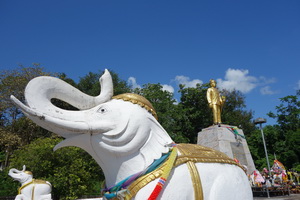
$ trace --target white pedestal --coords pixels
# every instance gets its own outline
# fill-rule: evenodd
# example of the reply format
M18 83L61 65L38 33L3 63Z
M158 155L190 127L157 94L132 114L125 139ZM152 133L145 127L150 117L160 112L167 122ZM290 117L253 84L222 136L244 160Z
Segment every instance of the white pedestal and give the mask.
M250 174L255 170L255 166L244 135L243 131L235 126L226 125L221 123L220 128L217 124L204 129L198 133L198 139L197 144L215 149L220 151L224 153L231 158L235 158L239 160L241 164L247 166L247 173Z

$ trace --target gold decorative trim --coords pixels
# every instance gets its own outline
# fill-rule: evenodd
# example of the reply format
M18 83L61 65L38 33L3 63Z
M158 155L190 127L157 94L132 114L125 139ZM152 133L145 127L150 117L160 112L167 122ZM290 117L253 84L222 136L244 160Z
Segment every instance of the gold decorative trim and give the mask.
M18 194L21 194L21 190L28 186L29 185L34 184L32 192L32 197L34 194L35 183L36 184L47 184L51 187L53 186L46 181L37 179L31 179L33 180L21 186L18 190Z
M135 181L127 188L128 190L128 192L126 196L125 195L125 200L129 200L135 196L140 189L141 189L149 183L162 176L163 172L165 169L167 165L167 161L163 163L162 166L161 166L155 170L139 178Z
M128 101L134 104L137 104L144 108L149 112L157 119L158 119L157 114L154 108L150 102L144 97L140 95L132 93L123 93L125 94L116 95L118 96L113 96L112 99L120 99L126 101Z
M223 163L235 165L239 167L246 173L245 168L230 158L225 154L219 151L215 150L211 148L193 144L178 144L178 150L183 153L181 154L183 155L179 155L175 163L175 167L176 166L180 165L189 161L191 161L195 163L199 162L206 163Z
M225 154L214 149L194 144L177 144L177 147L181 155L177 156L177 158L173 167L183 164L187 164L191 177L194 190L195 199L199 200L203 200L204 196L203 195L202 185L199 173L195 164L199 162L206 163L224 163L238 166L245 171L243 167ZM130 185L127 189L127 193L124 199L129 200L133 198L137 193L141 189L149 183L154 180L162 176L163 172L167 166L167 162L164 162L159 168L139 178Z
M176 162L175 166L177 166L181 164L186 163L190 173L194 190L194 199L201 200L203 200L203 194L202 185L199 173L197 168L195 164L196 163L191 160L188 159L190 158L182 159L186 155L191 154L191 147L193 146L189 146L189 148L185 148L188 146L185 144L179 144L177 145L178 149L182 155L181 156L181 161L185 161L183 162ZM177 159L178 161L178 158Z
M34 183L31 193L32 191L32 200L34 200L34 196L35 188L36 183L34 181L33 185Z
M203 194L202 185L199 173L197 168L194 162L190 161L189 161L185 164L187 164L191 177L194 190L194 199L199 200L203 200Z
M23 189L34 182L34 178L32 181L21 186L18 190L18 194L21 194L21 190Z
M25 171L23 172L29 175L33 175L31 171Z

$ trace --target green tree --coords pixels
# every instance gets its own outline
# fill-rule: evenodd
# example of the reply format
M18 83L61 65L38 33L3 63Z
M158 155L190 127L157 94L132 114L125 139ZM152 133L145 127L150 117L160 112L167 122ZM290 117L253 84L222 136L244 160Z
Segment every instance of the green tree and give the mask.
M4 70L0 71L0 97L1 101L0 102L0 121L1 121L0 125L4 126L11 123L21 115L22 115L19 109L14 106L10 99L10 96L13 95L23 102L24 98L24 91L26 86L29 81L35 77L43 75L51 75L50 73L46 73L42 67L38 64L34 63L32 67L19 66L19 68L11 70Z
M268 125L263 128L264 135L270 163L272 166L275 155L278 160L284 164L286 168L300 168L300 152L299 148L300 144L300 126L299 128L300 121L299 117L300 113L300 103L298 99L299 91L297 91L297 95L291 95L281 98L279 106L276 106L276 113L270 112L269 111L268 116L277 119L277 124L273 125ZM257 128L251 135L247 140L255 163L257 168L260 169L266 167L266 163L265 152L261 151L263 144L260 130Z
M276 114L272 112L268 112L269 117L271 117L277 119L277 122L282 130L285 132L285 130L295 130L299 129L300 125L300 102L298 98L300 94L300 90L298 90L296 95L291 95L281 98L280 99L280 103L281 102L279 106L276 106Z
M92 96L96 96L100 94L100 86L99 79L103 73L103 72L96 73L90 72L85 76L80 78L78 85L77 83L77 88L85 93L90 95ZM129 86L127 85L126 81L120 79L118 75L118 74L111 70L109 70L112 77L114 88L114 95L122 94L123 93L129 92L131 91Z
M44 71L44 69L38 64L34 63L32 67L19 66L19 68L10 70L4 70L0 72L0 135L0 151L2 154L6 154L3 162L5 167L6 167L8 163L9 157L12 154L13 150L25 144L29 144L29 142L35 139L41 135L45 133L45 131L40 132L42 129L38 127L29 120L24 118L22 112L14 105L10 99L10 96L13 95L22 101L24 101L24 91L26 86L29 81L35 77L43 75L54 75Z
M155 109L157 113L159 122L164 128L172 138L175 142L180 143L186 142L189 140L183 136L181 132L181 128L177 123L181 117L182 113L179 106L177 105L172 93L162 89L163 88L161 84L146 84L141 88L137 88L133 91L136 93L143 96L148 100L149 100Z
M179 106L181 107L183 115L178 123L182 128L181 132L188 138L190 143L197 143L197 133L201 131L202 129L207 127L212 124L212 115L209 108L206 98L206 92L208 88L209 84L202 84L204 85L197 84L195 88L187 88L183 85L179 85L181 96Z
M271 117L277 119L277 123L276 127L279 131L273 136L277 138L277 140L274 144L273 148L279 160L288 168L295 168L300 166L300 152L299 148L300 144L300 102L298 98L300 94L300 90L298 90L295 95L289 95L280 99L280 103L279 106L276 106L276 113L270 112L267 114Z
M53 147L63 139L56 137L44 138L38 139L33 142L14 152L9 168L13 168L22 169L22 165L26 165L26 169L33 172L34 178L46 180L52 184L53 188L53 193L54 199L75 199L83 195L90 194L100 194L100 185L102 180L104 179L103 174L100 168L90 155L79 148L73 147L66 147L53 152Z
M14 196L16 195L18 190L17 190L19 186L19 183L14 181L8 174L9 168L5 168L7 169L0 170L0 197L5 196Z
M247 137L247 142L254 162L257 169L260 169L267 168L267 164L263 141L261 133L261 129L257 128L255 130L251 132L251 136ZM278 141L278 129L274 126L268 125L263 128L264 136L266 144L269 160L271 166L273 161L275 153L277 155L278 155L275 148L275 143L279 142Z
M253 111L249 110L251 111L246 110L245 97L241 92L234 90L232 91L222 90L222 95L226 96L226 100L222 113L222 119L223 123L237 126L242 129L245 135L248 136L255 130L255 126L252 121L253 117Z
M0 166L4 168L8 166L10 155L12 154L13 150L18 148L20 145L22 140L18 135L3 128L0 128L0 156Z

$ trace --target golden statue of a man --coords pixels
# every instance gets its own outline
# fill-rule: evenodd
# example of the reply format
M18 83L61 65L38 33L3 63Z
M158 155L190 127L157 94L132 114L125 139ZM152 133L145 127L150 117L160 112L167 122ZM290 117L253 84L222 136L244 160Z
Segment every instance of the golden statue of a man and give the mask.
M210 82L210 86L211 86L207 91L207 98L209 105L213 112L213 120L214 124L221 124L221 114L222 108L225 102L226 98L225 96L221 96L219 93L218 89L216 87L216 81L213 79L211 79Z

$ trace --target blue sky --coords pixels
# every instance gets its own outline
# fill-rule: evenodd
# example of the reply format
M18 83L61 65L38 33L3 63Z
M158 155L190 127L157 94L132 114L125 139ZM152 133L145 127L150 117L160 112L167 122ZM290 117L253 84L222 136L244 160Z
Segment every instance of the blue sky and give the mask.
M165 89L174 91L177 98L178 83L183 83L192 87L197 83L206 83L212 78L218 80L218 88L237 89L245 94L247 109L255 112L254 118L263 117L271 124L276 122L265 115L270 111L275 111L275 106L279 105L279 98L289 95L295 95L300 86L299 66L300 62L300 0L279 1L275 0L251 1L216 1L138 0L91 0L87 1L67 0L20 1L10 0L0 0L0 70L17 68L18 64L29 66L33 63L39 63L48 71L63 72L76 81L89 72L99 72L106 68L114 70L123 79L135 86L151 83L161 83Z

